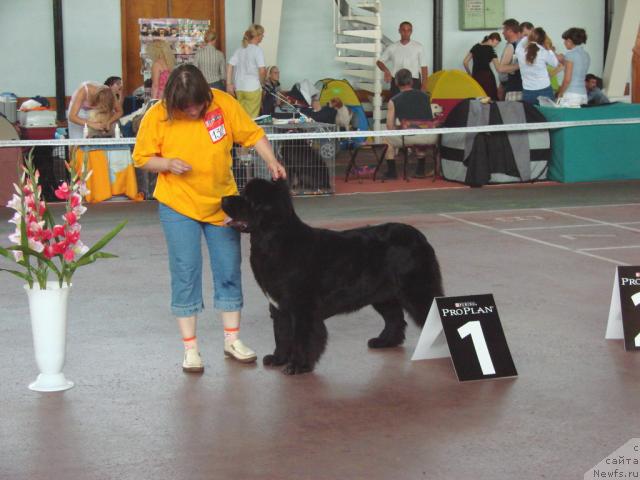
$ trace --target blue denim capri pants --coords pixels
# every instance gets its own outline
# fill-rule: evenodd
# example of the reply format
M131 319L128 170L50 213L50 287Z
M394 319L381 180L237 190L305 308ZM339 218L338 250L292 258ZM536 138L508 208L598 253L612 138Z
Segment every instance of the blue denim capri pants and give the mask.
M549 86L539 90L523 90L522 101L535 105L539 105L538 97L541 96L549 98L554 101L554 95L552 87Z
M159 207L159 216L167 243L171 278L171 309L174 316L187 317L195 315L202 311L204 307L202 295L202 256L201 237L203 233L208 248L214 287L214 308L223 311L240 311L243 305L241 274L241 260L240 233L232 228L213 225L188 218L160 202Z

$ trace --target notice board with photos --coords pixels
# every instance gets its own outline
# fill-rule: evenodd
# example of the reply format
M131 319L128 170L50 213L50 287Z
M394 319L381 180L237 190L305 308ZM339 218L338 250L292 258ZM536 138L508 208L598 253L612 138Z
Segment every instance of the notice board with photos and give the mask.
M204 44L206 32L210 29L210 21L181 18L141 18L137 21L139 25L141 52L141 72L144 78L150 78L152 62L148 55L146 49L149 43L158 40L166 41L175 56L176 64L193 63L193 59L198 48Z
M499 29L505 19L504 11L505 13L504 0L459 0L459 26L460 30L482 30Z

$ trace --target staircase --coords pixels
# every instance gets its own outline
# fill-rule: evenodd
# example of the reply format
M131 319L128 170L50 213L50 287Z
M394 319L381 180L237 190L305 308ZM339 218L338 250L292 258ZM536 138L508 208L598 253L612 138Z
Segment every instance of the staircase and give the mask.
M363 0L354 5L348 0L334 0L334 21L335 43L337 51L336 61L344 64L344 74L356 89L366 90L373 93L372 103L374 130L380 130L382 114L381 110L382 102L381 97L383 74L376 65L384 47L391 41L382 35L381 26L381 0Z

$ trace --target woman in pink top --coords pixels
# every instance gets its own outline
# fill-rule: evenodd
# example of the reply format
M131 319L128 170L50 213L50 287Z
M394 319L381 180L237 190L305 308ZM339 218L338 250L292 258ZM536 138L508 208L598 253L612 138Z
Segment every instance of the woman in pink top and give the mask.
M123 114L119 103L115 102L115 97L112 90L108 86L95 82L86 81L82 83L74 93L71 98L68 113L68 126L69 138L83 138L83 130L85 125L96 130L104 131L108 131L112 123L116 121ZM89 111L97 109L102 109L107 105L112 106L113 110L113 114L109 120L104 122L91 120L89 118Z
M175 56L168 43L161 40L156 40L146 45L146 53L152 62L151 72L152 88L152 99L161 99L169 76L175 65Z

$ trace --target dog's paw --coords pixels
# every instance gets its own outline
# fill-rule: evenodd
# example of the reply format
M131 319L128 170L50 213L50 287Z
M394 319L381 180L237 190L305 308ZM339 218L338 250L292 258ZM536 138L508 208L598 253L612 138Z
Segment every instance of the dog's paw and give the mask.
M280 366L285 364L287 360L285 358L281 358L273 354L268 354L263 357L263 365L266 366Z
M282 370L284 374L289 375L296 375L310 372L314 369L306 365L301 366L294 363L290 362Z
M378 337L374 337L376 338L371 338L368 342L368 347L374 349L385 348L389 348L396 347L402 344L403 340L392 340L384 338Z

